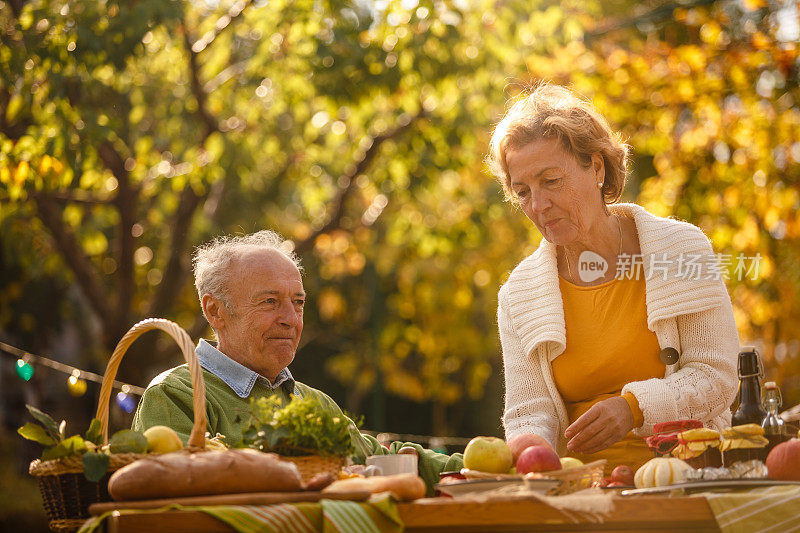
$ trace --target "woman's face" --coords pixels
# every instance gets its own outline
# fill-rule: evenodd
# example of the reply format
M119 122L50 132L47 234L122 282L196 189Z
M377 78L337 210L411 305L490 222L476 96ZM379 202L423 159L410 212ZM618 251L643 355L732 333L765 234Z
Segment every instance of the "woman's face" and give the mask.
M593 153L589 167L585 167L569 152L562 145L558 138L538 140L518 148L507 150L506 159L512 189L522 210L548 241L557 245L568 245L588 238L592 227L605 213L600 190L596 184L604 181L604 166L602 156Z

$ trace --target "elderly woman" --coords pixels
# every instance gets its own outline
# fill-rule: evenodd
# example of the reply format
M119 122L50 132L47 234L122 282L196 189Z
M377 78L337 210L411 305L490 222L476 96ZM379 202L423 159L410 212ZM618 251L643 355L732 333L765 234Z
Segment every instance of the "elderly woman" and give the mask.
M506 194L535 225L543 237L538 249L515 268L499 292L498 319L504 362L506 392L503 421L507 439L530 433L545 439L561 455L568 454L583 460L609 459L608 468L621 463L636 468L652 456L642 437L651 434L654 423L697 418L707 427L718 429L730 425L730 406L736 394L738 338L731 304L708 239L695 225L655 216L636 204L618 203L626 181L628 147L595 108L566 88L542 84L514 104L494 130L488 159Z

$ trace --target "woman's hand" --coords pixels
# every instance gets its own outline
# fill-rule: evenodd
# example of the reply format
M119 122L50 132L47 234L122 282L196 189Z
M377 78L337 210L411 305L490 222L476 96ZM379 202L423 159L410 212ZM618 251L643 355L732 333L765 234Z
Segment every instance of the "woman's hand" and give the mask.
M611 446L623 438L633 427L633 415L626 400L621 397L614 397L599 402L594 405L565 430L565 436L568 440L567 447L570 451L587 454L595 453Z

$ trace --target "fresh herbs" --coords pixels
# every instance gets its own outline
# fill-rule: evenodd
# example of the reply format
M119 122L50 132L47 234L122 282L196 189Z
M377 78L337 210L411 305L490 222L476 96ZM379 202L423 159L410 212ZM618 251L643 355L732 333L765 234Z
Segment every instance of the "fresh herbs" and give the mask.
M310 396L303 398L294 397L287 403L278 396L251 399L251 414L249 422L243 426L243 437L239 447L247 447L288 456L316 455L339 456L347 456L353 454L352 431L358 431L354 423L345 416L336 416L325 410L317 399Z
M22 437L46 446L40 460L46 461L78 455L82 456L85 477L90 481L99 481L107 470L109 463L109 453L145 453L147 449L147 440L141 433L126 429L115 433L110 440L110 449L100 448L102 441L101 422L97 419L93 419L87 431L83 436L77 434L66 438L66 421L57 424L50 416L31 406L27 405L28 412L40 423L27 423L17 430Z

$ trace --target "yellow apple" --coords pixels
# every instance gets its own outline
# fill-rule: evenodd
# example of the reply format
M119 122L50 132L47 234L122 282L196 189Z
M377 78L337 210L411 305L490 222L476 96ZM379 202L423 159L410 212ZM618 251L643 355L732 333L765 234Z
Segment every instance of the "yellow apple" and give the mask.
M183 445L180 438L174 430L166 426L161 425L157 425L151 427L144 431L144 435L148 443L148 447L147 451L150 453L167 453L176 451L182 449Z
M560 460L562 469L567 469L579 467L585 464L577 458L569 457L561 457Z
M465 449L463 463L466 468L479 471L491 473L504 473L508 472L513 463L512 453L505 441L499 438L493 437L480 436L474 438L470 441Z

